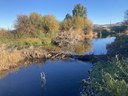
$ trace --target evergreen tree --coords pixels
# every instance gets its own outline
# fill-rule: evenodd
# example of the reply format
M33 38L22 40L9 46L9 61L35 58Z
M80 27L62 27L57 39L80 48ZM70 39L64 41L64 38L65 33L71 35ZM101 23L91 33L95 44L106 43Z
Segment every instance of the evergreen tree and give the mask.
M67 13L64 20L71 19L72 19L72 16L68 13Z
M124 20L125 24L128 24L128 11L127 9L125 13Z
M87 18L86 8L82 5L81 4L77 4L72 12L73 12L73 16L80 16L86 18Z

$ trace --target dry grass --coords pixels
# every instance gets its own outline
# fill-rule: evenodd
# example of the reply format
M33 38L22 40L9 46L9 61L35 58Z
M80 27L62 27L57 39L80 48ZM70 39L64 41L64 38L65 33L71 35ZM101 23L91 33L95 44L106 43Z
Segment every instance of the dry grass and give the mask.
M24 59L21 54L21 52L17 51L11 51L13 52L2 50L0 50L0 72L2 70L6 70L12 68L10 67L18 66L19 61L23 60Z

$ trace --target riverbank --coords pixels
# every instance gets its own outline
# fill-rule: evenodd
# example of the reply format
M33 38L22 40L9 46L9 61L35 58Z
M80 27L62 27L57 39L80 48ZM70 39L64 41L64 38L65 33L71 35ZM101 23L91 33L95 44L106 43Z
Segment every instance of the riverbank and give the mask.
M97 64L93 64L95 65L93 70L95 70L95 67L99 69L96 70L98 70L101 68L96 66L102 66L102 65L104 62L108 62L110 60L107 57L107 55L89 55L91 54L85 55L70 55L66 54L69 52L63 51L59 51L61 50L54 48L52 45L51 49L53 50L48 49L51 47L46 48L40 47L41 48L37 47L33 47L33 46L26 48L19 49L12 47L14 48L9 48L5 46L5 49L4 46L3 47L3 51L5 51L6 50L8 53L13 52L11 53L15 52L19 52L21 55L21 57L27 57L22 61L21 59L20 63L17 63L17 66L12 66L5 69L7 70L0 71L0 74L2 74L0 77L2 78L4 76L13 71L17 70L22 67L25 66L27 66L34 63L35 64L46 61L44 60L53 59L63 59L70 58L70 57L75 59L72 60L78 60L82 61L81 60L85 62L86 60L86 62L88 61L95 62L99 61L98 62L104 61L101 63L100 62L101 65ZM91 88L90 86L92 83L88 82L84 82L85 86L84 88L88 89L85 91L90 90L91 90L92 86ZM93 79L87 79L90 81ZM100 41L98 40L93 40L96 41ZM101 49L100 52L102 53ZM97 75L96 73L94 76ZM107 41L106 44L108 44ZM98 42L98 44L97 47L99 44ZM91 72L93 71L88 71ZM92 92L94 91L93 89ZM109 40L108 38L107 40ZM105 50L104 52L106 52ZM98 79L97 77L96 79ZM104 42L104 39L103 40ZM2 50L2 47L1 48ZM94 81L93 83L94 84Z
M90 49L90 46L88 42L91 42L91 40L93 37L93 35L91 34L87 34L85 35L83 30L74 30L72 29L68 31L59 32L55 34L55 33L40 34L40 36L34 37L29 36L25 35L26 36L22 35L20 37L16 37L17 35L17 34L6 32L0 33L2 34L0 40L0 71L3 70L7 70L11 68L12 67L18 66L20 62L24 62L31 63L38 61L49 59L64 59L68 57L67 52L67 51L70 52L80 53L78 54L85 52ZM12 35L9 35L10 34Z
M60 50L56 51L49 51L45 49L39 48L30 47L28 48L18 50L15 48L11 49L13 48L8 48L5 46L1 46L0 51L0 71L10 70L9 69L19 66L21 63L25 63L23 65L27 63L29 63L36 62L40 60L53 59L63 59L67 58L66 52L58 51Z
M84 81L83 86L83 90L80 92L85 96L98 96L96 95L105 96L127 96L128 92L128 60L127 56L128 52L128 45L127 43L128 37L127 35L123 35L123 36L116 37L115 42L114 42L107 47L108 51L108 58L109 59L105 60L102 59L95 63L93 68L90 72L90 76L89 79Z

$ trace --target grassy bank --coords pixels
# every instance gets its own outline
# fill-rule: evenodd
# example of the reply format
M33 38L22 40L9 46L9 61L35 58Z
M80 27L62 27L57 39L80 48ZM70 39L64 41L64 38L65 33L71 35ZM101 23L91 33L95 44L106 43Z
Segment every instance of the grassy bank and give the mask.
M115 42L111 43L113 44L108 45L108 52L109 54L108 61L101 60L94 64L94 66L90 74L90 79L84 84L89 86L83 87L85 88L83 93L86 94L83 96L128 96L128 60L127 56L128 52L128 36L126 35L121 35L123 36L118 36L115 41ZM86 91L86 88L88 88L92 91Z
M39 34L36 36L34 36L34 37L28 34L21 34L14 32L9 31L11 30L0 30L0 43L1 45L4 44L11 47L13 46L22 47L20 48L27 46L32 46L37 47L44 46L48 45L48 46L52 44L53 39L55 39L56 35L55 33L46 33L48 34L43 33Z
M108 62L101 61L95 64L93 71L92 71L90 76L91 80L91 87L94 88L95 88L95 96L127 96L128 92L128 59L124 59L120 60L116 59L111 60L113 61L106 61Z

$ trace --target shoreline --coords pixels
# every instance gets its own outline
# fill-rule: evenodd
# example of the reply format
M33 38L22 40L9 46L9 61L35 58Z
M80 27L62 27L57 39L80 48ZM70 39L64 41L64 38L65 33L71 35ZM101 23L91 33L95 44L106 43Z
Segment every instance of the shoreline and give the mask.
M19 50L15 49L12 50L4 48L3 50L1 47L0 54L0 60L1 58L0 65L0 71L4 71L9 70L12 68L19 67L17 66L24 65L28 65L35 62L43 62L41 61L49 59L53 60L58 59L63 59L68 58L67 52L57 51L48 51L44 49L36 48L28 48Z

